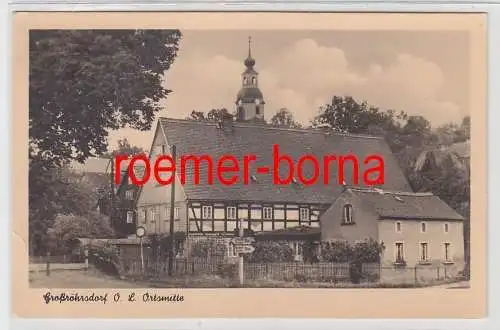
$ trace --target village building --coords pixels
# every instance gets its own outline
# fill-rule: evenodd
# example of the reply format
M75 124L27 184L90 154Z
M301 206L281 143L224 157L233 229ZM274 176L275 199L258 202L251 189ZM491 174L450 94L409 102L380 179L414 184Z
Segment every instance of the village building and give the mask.
M428 265L433 267L451 265L464 267L464 246L463 217L439 198L431 193L419 193L391 191L374 188L354 188L348 187L335 201L321 217L321 241L342 240L354 243L371 238L381 243L385 246L381 260L382 267L403 266L413 267Z
M413 265L429 262L451 263L463 261L463 235L462 218L435 195L414 193L385 140L379 137L345 134L317 129L278 128L262 124L264 117L264 97L258 86L258 74L250 51L244 63L246 68L242 75L242 86L236 97L236 117L217 122L158 118L149 158L152 164L158 155L171 155L172 145L176 148L176 169L185 168L182 180L177 170L175 178L174 232L184 232L188 238L182 252L185 257L189 257L191 243L198 240L216 237L228 246L229 255L233 255L230 240L237 234L240 219L246 232L261 240L283 240L291 242L298 260L303 260L302 243L343 239L351 242L371 238L384 243L383 263L392 266L403 261ZM172 186L159 184L153 175L138 191L137 204L137 224L144 227L149 234L168 234L170 229L170 206ZM294 170L290 184L276 184L271 167L276 166L273 151L275 145L279 145L280 153L290 156L295 162L306 154L320 160L326 155L354 155L357 160L340 167L335 165L321 169L316 184L303 184ZM241 179L231 184L224 184L219 180L207 180L212 170L211 158L216 163L222 156L229 155L241 160L248 154L257 156L249 170L249 183ZM385 179L368 189L360 178L369 166L363 161L375 154L383 161ZM309 178L317 174L312 162L304 162L301 167L303 176ZM284 177L289 169L285 163L279 163L277 168ZM181 163L181 158L186 155L205 158ZM325 185L325 175L331 179ZM341 176L343 182L336 181Z

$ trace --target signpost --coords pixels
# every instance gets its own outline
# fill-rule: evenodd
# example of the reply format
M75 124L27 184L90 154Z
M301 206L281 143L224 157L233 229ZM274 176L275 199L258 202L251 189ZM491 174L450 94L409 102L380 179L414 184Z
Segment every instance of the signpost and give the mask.
M239 236L232 239L231 242L234 246L235 253L239 255L239 276L240 286L243 286L244 280L244 261L243 254L251 253L256 249L251 245L254 241L254 238L250 237L244 237L244 230L242 224L243 220L241 217L239 220Z
M144 273L144 263L143 244L143 238L146 232L144 227L143 226L139 226L136 230L136 235L140 240L140 249L141 265L141 269L143 275Z
M245 254L252 253L255 249L253 246L249 245L235 245L234 249L236 254Z

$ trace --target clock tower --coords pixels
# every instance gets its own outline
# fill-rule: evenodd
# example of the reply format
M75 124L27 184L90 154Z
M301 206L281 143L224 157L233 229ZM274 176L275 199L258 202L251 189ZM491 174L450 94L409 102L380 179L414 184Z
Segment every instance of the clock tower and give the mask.
M255 61L252 57L251 52L251 37L249 37L248 44L248 56L244 62L246 68L242 75L242 86L237 95L236 102L236 120L241 121L251 121L264 122L264 106L265 104L263 95L258 86L258 72L254 70Z

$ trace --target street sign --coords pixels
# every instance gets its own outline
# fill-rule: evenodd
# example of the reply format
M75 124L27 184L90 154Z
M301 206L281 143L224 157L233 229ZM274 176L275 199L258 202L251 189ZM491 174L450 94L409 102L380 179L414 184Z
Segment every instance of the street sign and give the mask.
M238 254L245 254L252 253L255 249L256 248L251 245L235 245L234 248L235 253Z
M142 226L138 226L140 227L137 227L136 231L136 235L138 238L142 238L145 234L145 228Z
M255 239L252 237L235 237L231 239L231 242L235 245L249 245L253 243Z

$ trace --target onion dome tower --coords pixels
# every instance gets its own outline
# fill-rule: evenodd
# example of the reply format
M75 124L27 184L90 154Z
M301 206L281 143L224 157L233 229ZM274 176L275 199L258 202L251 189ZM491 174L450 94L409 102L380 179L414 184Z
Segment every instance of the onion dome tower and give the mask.
M258 86L258 72L254 70L255 63L255 59L252 58L251 49L251 36L248 39L248 57L245 59L244 64L246 68L242 75L242 85L237 95L236 102L236 120L241 121L264 121L264 106L265 104L263 95Z

